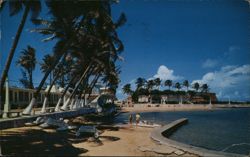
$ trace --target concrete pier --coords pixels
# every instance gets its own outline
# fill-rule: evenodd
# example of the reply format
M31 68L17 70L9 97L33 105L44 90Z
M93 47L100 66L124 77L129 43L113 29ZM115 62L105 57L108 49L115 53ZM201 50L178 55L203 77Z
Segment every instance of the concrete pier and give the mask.
M168 138L176 129L182 126L188 122L188 119L186 118L182 118L160 128L156 128L150 135L152 139L158 142L164 146L165 145L169 147L171 147L176 148L185 152L187 152L199 155L200 156L209 157L213 156L214 157L241 157L245 156L246 157L245 155L229 153L216 151L206 149L198 147L193 146L179 142L172 140Z

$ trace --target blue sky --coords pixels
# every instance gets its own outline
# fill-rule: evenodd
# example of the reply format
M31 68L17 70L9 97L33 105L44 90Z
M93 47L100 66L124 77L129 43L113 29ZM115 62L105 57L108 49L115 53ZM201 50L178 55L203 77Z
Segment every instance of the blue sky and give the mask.
M127 15L127 23L118 30L119 35L125 46L125 51L121 54L125 60L119 63L122 69L120 86L118 89L117 95L120 99L125 97L121 90L122 86L127 83L132 82L139 77L150 78L155 77L159 77L164 80L170 79L181 82L186 79L190 82L197 81L203 83L208 83L212 92L216 92L218 97L222 100L227 100L229 96L233 100L250 100L250 23L250 8L247 1L241 0L192 0L188 1L184 0L121 0L119 4L113 5L112 10L113 18L117 19L120 13L123 12ZM2 60L4 61L12 43L12 38L15 34L19 23L21 15L9 18L8 13L8 8L5 8L1 14L1 26L2 30L1 51ZM29 44L36 48L38 60L40 61L43 55L51 52L52 44L40 42L43 37L34 33L29 33L29 29L36 27L28 21L19 43L14 60L18 58L20 50L24 48ZM12 80L17 80L20 75L20 69L13 64L9 75ZM41 78L41 74L37 65L34 82L39 82ZM48 16L44 9L41 17ZM1 61L1 66L5 65Z

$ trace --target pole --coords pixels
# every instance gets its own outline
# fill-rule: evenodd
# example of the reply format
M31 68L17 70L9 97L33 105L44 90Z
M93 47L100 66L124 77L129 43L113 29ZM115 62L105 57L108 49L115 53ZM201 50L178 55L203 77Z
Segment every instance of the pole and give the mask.
M4 109L3 118L8 118L8 112L10 111L9 98L9 82L7 77L6 79L6 83L5 81L6 86L5 95L5 100Z

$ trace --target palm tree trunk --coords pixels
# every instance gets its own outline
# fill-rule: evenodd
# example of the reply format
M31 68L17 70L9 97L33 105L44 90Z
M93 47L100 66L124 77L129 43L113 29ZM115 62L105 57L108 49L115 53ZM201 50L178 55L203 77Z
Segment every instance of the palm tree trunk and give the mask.
M61 95L59 99L55 108L55 111L60 111L60 107L59 109L61 103L63 100L63 99L69 88L74 79L74 77L72 77L70 81L69 82L69 83L64 90L63 94Z
M55 67L58 63L62 57L62 56L67 54L66 52L68 48L72 42L75 38L75 35L73 34L68 41L64 46L62 49L61 53L62 55L57 56L56 59L52 65L46 72L37 89L36 88L36 92L33 95L33 97L30 103L24 110L22 113L24 115L30 115L32 110L33 106L36 105L37 102L36 101L37 96L40 92L46 80L51 72ZM78 33L79 29L80 31L81 25L84 21L84 19L83 17L80 23L80 26L76 29L75 33Z
M88 98L92 92L92 90L95 85L101 74L96 75L95 77L92 81L90 85L90 89L87 97ZM87 93L87 89L86 91L85 89L83 97L84 99L84 105L86 100L85 99Z
M8 74L9 69L14 55L18 42L22 32L24 26L30 9L30 8L28 4L25 8L24 13L22 17L22 19L19 25L16 35L14 39L14 41L8 56L7 61L4 68L3 73L1 78L0 89L1 93L3 91L3 87L7 76Z
M29 87L30 89L34 89L33 80L32 72L33 71L29 72Z
M45 113L46 112L46 108L49 96L52 88L54 84L59 76L59 74L58 72L52 81L48 90L45 96L45 97L41 111L41 113Z
M65 111L66 110L68 105L70 101L73 97L75 94L75 93L79 86L81 82L82 82L90 68L92 64L90 62L90 64L86 69L79 80L74 89L70 96L67 100L65 104L61 107L62 108L60 109Z
M88 98L92 92L93 89L98 80L101 75L102 74L98 74L98 76L97 74L91 83L90 88L88 95Z
M37 89L33 95L32 99L30 103L25 109L22 113L25 115L29 115L30 114L33 107L36 104L36 100L37 96L40 92L47 78L52 70L57 64L61 58L61 56L58 56L56 60L52 65L46 72L44 76Z
M78 96L78 98L79 102L77 103L81 104L76 107L80 107L78 106L82 107L84 106L81 106L82 98L82 94L84 90L85 89L81 90Z

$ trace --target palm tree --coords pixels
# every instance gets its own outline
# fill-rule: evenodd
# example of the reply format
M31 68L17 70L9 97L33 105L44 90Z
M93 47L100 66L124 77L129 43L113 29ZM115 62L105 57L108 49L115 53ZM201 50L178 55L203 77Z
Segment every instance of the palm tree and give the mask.
M47 104L50 94L52 88L54 84L55 84L59 77L60 77L65 74L70 72L70 70L66 68L67 69L63 69L63 65L65 62L66 55L65 58L61 61L63 62L60 62L54 71L55 71L54 75L53 80L50 81L50 85L48 91L46 91L45 97L43 103L42 110L41 108L41 113L45 113L46 112L46 108ZM46 55L44 58L44 64L42 64L41 69L43 69L45 72L49 67L51 65L49 65L45 63L49 60L53 61L53 57L52 59L51 57Z
M165 86L168 86L169 88L170 91L170 87L172 86L172 80L166 80L165 82Z
M3 71L0 82L0 90L2 91L6 78L8 74L9 69L18 43L20 37L24 26L29 12L31 12L31 19L33 19L37 17L38 16L41 9L41 4L39 0L35 0L37 1L9 1L10 15L11 16L18 14L22 9L24 6L25 8L25 9L20 23L18 27L18 29L13 42L5 65Z
M27 72L28 76L28 80L29 84L28 83L28 88L32 89L34 88L33 81L33 70L35 69L36 61L35 53L36 53L34 48L28 45L27 48L28 49L23 49L23 51L21 51L21 55L18 60L17 63L17 65L19 65Z
M46 35L51 35L43 41L58 39L54 49L55 60L49 69L45 74L37 89L31 102L28 107L24 110L24 114L29 114L33 106L36 102L36 96L40 91L42 86L51 72L53 68L57 65L61 58L69 53L75 55L74 58L75 62L81 67L77 69L77 74L73 75L64 91L63 95L67 92L68 88L74 84L75 84L73 91L70 96L62 108L64 111L71 100L79 91L79 87L85 82L87 82L88 78L92 75L96 67L103 58L108 58L107 63L114 63L119 57L119 53L123 50L123 46L115 30L124 23L124 16L121 15L117 23L113 23L111 18L110 5L109 1L83 1L77 0L72 3L72 1L64 1L60 2L50 0L47 4L54 18L51 21L38 19L34 21L38 24L42 24L46 26L45 28L41 28L34 30ZM118 81L116 77L111 78L108 82L112 82L113 89L116 89ZM61 98L60 98L57 105L60 104Z
M196 82L193 84L193 87L196 91L197 93L198 91L200 87L200 86L198 82Z
M186 79L183 83L183 86L185 86L187 91L188 91L189 85L188 79L187 81Z
M209 90L209 88L207 84L203 84L201 87L202 91L203 92L207 93Z
M149 92L153 90L151 89L153 89L155 85L155 81L153 80L148 80L147 83L147 90L148 88Z
M132 84L128 84L124 85L122 89L124 94L131 95L132 94L131 85Z
M96 68L100 68L104 67L106 69L103 69L104 75L104 79L107 84L114 93L115 95L115 92L118 86L119 80L118 74L120 73L118 69L116 67L114 63L119 57L117 54L123 50L123 46L120 40L119 40L114 28L117 28L120 24L119 20L120 22L121 19L117 20L119 24L114 24L110 21L107 23L103 23L103 24L108 26L103 27L99 30L101 34L102 34L107 37L101 40L104 40L100 42L100 39L91 37L92 38L91 43L87 43L90 45L86 45L86 43L84 40L84 44L80 44L80 46L76 54L79 57L86 58L87 56L87 59L82 59L79 61L85 61L81 64L88 66L86 67L90 67L89 73L90 75L94 72ZM84 73L79 80L69 98L66 102L62 107L61 109L64 110L68 107L67 106L76 93L77 89L79 88L79 84L85 80L85 79L88 80L88 75L85 75L85 71ZM89 52L84 54L82 53L77 53L83 51ZM102 21L104 17L100 16L100 17L101 18L96 21L100 20ZM98 50L94 52L96 53L91 52L93 49L97 49ZM86 63L89 59L91 61L90 62L86 64ZM109 30L104 29L102 28L107 28L105 27L109 28ZM86 49L90 49L90 51L86 51ZM82 39L78 40L81 42ZM105 15L105 13L101 15Z
M139 79L138 77L135 83L137 86L137 90L141 88L145 85L146 81L144 78L139 77Z
M45 73L50 69L51 65L51 63L53 63L55 59L55 57L51 55L48 54L47 56L46 54L42 60L44 61L40 64L40 68L43 73ZM52 72L50 75L50 85L52 81Z
M158 88L158 91L161 84L161 82L160 78L158 78L154 79L155 86Z
M45 35L51 35L51 36L43 40L45 41L49 41L57 38L57 42L54 47L54 53L53 57L55 58L54 62L52 62L50 67L45 73L38 87L33 95L33 97L30 103L25 109L23 112L24 116L26 114L30 114L33 107L36 103L36 100L37 96L42 88L47 78L51 72L58 63L62 57L63 55L67 55L68 50L75 38L79 31L84 20L83 17L79 21L79 17L82 15L78 12L79 7L78 3L74 3L74 6L66 7L67 4L71 4L73 3L63 1L63 2L59 4L58 2L54 1L47 1L47 5L49 8L50 12L53 16L53 17L52 21L37 19L36 19L32 21L36 24L41 25L41 24L47 26L44 28L39 28L32 31L35 31ZM69 10L70 7L74 7L70 9Z
M181 85L178 81L176 84L175 82L175 88L179 91L181 89Z

